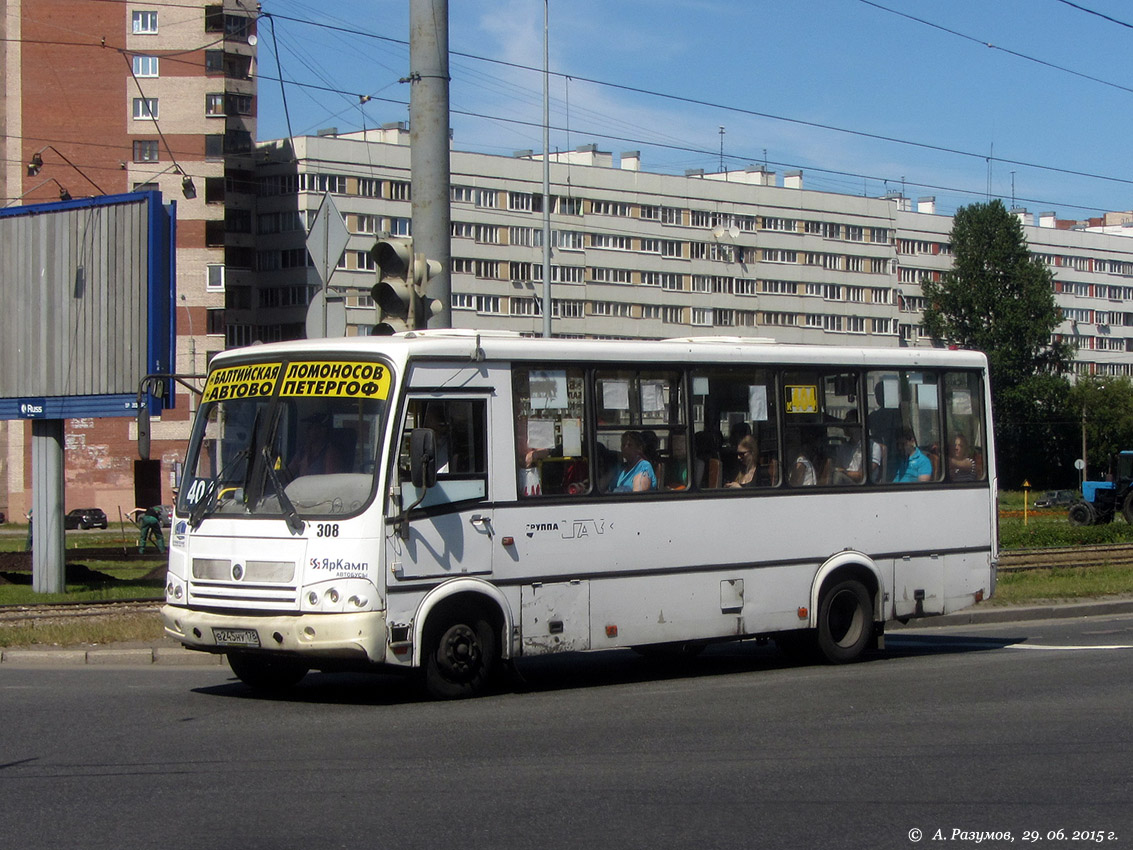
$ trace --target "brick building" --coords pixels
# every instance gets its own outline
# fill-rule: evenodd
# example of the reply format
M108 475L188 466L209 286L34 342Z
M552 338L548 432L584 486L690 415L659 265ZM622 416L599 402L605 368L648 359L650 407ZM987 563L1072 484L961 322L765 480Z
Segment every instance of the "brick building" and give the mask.
M0 0L0 64L5 79L0 101L0 142L3 146L0 192L4 205L127 192L140 187L160 189L166 202L177 202L177 371L203 372L209 353L224 348L226 293L240 290L241 270L251 268L251 155L255 133L255 19L236 1L187 0L109 3L78 0ZM131 419L68 420L65 438L66 508L100 506L115 520L118 508L133 508L134 427ZM15 519L24 513L30 500L30 424L0 421L0 509ZM153 456L162 458L163 497L168 500L176 464L181 459L192 403L182 391L176 407L154 424Z

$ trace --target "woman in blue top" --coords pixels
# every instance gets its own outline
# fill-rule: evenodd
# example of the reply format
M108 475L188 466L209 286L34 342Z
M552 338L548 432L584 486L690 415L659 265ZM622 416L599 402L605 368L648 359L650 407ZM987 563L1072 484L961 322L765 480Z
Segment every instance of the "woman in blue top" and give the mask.
M652 465L645 457L643 440L640 434L634 431L626 431L621 440L621 451L623 466L616 479L611 492L622 493L652 490L657 488L657 481Z

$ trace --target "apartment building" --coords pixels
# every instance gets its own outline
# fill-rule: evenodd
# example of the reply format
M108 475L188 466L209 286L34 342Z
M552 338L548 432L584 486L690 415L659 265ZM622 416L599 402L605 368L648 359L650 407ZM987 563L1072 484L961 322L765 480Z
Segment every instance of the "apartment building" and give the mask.
M152 0L108 3L79 0L0 0L0 64L4 71L3 99L0 103L0 142L3 146L0 193L6 206L158 188L166 202L177 203L177 370L188 373L204 371L209 354L224 348L224 317L229 298L238 304L252 265L252 156L255 133L255 14L235 0ZM117 508L133 508L134 427L125 419L70 420L66 426L66 507L97 505L117 519ZM21 517L29 504L31 475L29 422L0 422L0 506L11 517ZM182 391L175 407L154 424L153 456L163 460L163 490L166 500L187 434L192 403Z
M760 166L720 173L657 174L643 171L636 151L615 156L587 146L551 158L552 325L555 335L646 338L716 335L770 337L782 342L872 346L924 346L932 343L921 335L924 280L937 278L951 267L951 217L937 213L934 198L908 199L897 193L875 198L806 190L800 171L780 176ZM300 336L305 306L319 282L303 246L304 233L325 193L331 193L352 237L330 282L348 297L348 334L367 334L376 320L369 294L376 273L369 252L379 231L411 236L408 131L401 123L362 133L297 138L263 144L256 160L256 322L228 325L230 344ZM542 332L542 159L528 150L508 157L452 151L452 314L454 327ZM1075 368L1081 374L1129 374L1133 363L1133 251L1126 214L1078 224L1017 210L1032 251L1044 259L1054 273L1055 297L1066 319L1056 332L1079 345Z

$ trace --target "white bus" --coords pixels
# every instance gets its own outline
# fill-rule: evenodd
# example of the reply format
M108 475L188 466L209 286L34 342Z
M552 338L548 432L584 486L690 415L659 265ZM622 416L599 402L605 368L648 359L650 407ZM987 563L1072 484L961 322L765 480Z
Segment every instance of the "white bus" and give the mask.
M308 670L421 668L430 693L444 698L476 694L508 660L556 652L621 648L693 652L711 642L770 636L786 649L843 663L882 643L885 622L949 613L987 599L994 590L997 553L996 482L986 359L979 353L938 350L807 347L737 339L672 340L657 342L550 340L453 330L263 345L221 353L211 365L188 451L171 542L164 620L166 632L189 648L225 654L238 677L254 687L279 688L296 683Z

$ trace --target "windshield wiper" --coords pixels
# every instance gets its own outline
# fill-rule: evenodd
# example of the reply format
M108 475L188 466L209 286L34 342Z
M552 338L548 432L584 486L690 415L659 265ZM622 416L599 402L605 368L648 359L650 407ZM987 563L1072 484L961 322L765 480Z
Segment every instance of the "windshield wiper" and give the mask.
M190 513L189 520L190 527L195 530L199 527L206 513L210 510L210 506L219 490L220 483L227 479L227 474L242 460L246 460L250 454L250 449L241 449L231 459L209 483L201 497L194 505Z
M269 446L264 446L262 450L263 460L267 473L267 477L271 481L284 514L287 526L293 534L301 534L305 526L303 519L299 517L294 505L286 494L284 486L281 481L273 463Z

